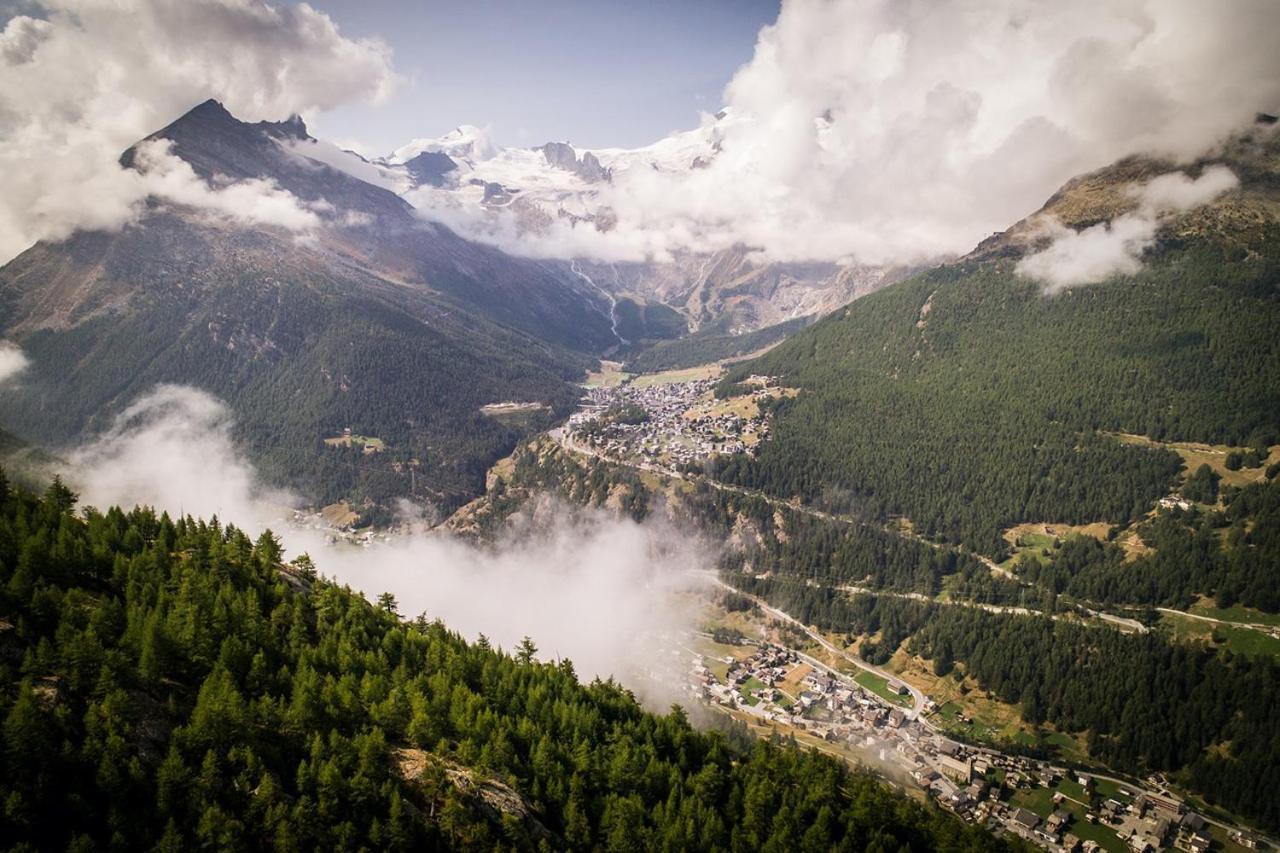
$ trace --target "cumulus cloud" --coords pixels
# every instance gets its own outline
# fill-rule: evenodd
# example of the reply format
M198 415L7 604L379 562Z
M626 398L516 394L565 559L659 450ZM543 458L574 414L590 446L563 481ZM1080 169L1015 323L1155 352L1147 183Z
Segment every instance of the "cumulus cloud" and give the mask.
M14 16L0 33L0 197L0 263L41 239L62 239L77 229L115 228L131 220L150 186L117 165L121 151L199 102L214 96L242 119L259 120L329 109L354 99L377 100L386 96L395 82L388 46L378 40L346 38L326 15L305 4L270 4L261 0L36 0L37 16ZM250 200L257 210L280 209L281 199L261 201L259 192ZM229 202L235 196L215 195L211 200Z
M0 385L2 385L15 377L25 369L29 363L28 359L19 347L6 341L0 341Z
M482 548L422 528L363 547L337 540L323 531L287 522L287 509L297 498L265 487L231 440L231 413L219 400L195 388L162 385L130 406L104 435L71 454L68 479L90 506L147 504L172 512L219 518L254 533L271 526L290 554L309 553L321 573L372 597L391 591L404 615L426 614L473 638L482 633L495 643L511 650L525 634L535 639L541 659L570 658L582 678L615 676L661 705L676 697L653 678L683 649L693 617L682 609L680 591L702 582L696 572L710 563L695 537L676 534L657 523L641 525L593 513L554 511L495 547Z
M1182 172L1172 172L1157 177L1133 191L1139 203L1137 208L1112 220L1076 232L1051 219L1044 226L1054 239L1047 248L1023 259L1016 267L1019 273L1044 282L1046 292L1055 293L1069 287L1097 283L1116 275L1136 273L1141 267L1141 256L1154 242L1161 223L1168 215L1203 205L1238 185L1238 178L1227 168L1215 165L1194 179Z
M967 0L956 2L785 0L776 23L761 30L753 58L735 74L724 95L730 114L719 135L717 152L706 167L677 173L644 167L619 170L599 199L617 218L609 234L596 234L591 223L558 223L532 239L532 252L591 253L603 259L752 245L776 260L839 260L850 258L869 263L916 261L967 251L983 238L1028 215L1069 178L1131 154L1147 152L1182 159L1197 155L1263 110L1280 107L1279 4L1269 0L1227 0L1209 7L1197 0ZM468 223L455 214L454 222L477 225L479 236L502 243L515 226L478 218Z

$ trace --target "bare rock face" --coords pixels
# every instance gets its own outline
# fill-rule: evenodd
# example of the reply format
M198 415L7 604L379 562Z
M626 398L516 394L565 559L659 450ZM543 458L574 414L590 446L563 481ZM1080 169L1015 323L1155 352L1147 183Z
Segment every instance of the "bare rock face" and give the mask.
M608 170L604 168L596 156L590 152L585 152L580 159L571 144L560 142L549 142L537 149L541 151L549 164L577 175L588 183L594 183L608 181L610 177Z
M484 776L469 768L420 749L408 748L395 748L392 753L398 775L406 783L427 796L441 783L451 786L465 799L469 806L494 824L499 824L505 819L514 820L536 838L560 845L562 841L542 823L536 810L521 794L500 780Z
M457 169L457 163L445 153L437 151L426 151L409 160L403 164L417 185L425 184L437 187L443 186L446 182L446 176Z

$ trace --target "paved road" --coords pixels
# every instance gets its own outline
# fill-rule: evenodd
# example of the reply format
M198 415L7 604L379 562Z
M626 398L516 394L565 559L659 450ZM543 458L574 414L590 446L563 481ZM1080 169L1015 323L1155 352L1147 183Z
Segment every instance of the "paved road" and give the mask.
M1162 607L1157 607L1159 612L1180 616L1217 625L1250 629L1271 635L1280 633L1280 628L1262 623L1253 623L1224 620L1199 614Z

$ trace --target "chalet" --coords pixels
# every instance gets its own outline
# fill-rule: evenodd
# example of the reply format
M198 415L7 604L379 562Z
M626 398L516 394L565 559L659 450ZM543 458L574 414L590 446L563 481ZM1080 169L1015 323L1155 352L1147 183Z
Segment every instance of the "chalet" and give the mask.
M1072 833L1067 833L1063 835L1062 846L1064 853L1077 853L1080 847L1080 839Z
M1040 823L1040 819L1038 815L1024 808L1018 808L1013 815L1013 822L1019 828L1027 832L1033 831Z
M1049 830L1054 833L1061 832L1064 827L1069 823L1071 817L1070 813L1059 808L1049 815L1046 821L1046 825Z

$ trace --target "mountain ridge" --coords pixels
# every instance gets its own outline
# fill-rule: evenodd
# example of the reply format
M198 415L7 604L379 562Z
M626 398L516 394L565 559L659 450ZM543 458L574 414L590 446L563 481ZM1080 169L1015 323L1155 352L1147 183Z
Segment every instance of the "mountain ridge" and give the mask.
M80 232L59 243L38 243L0 269L0 333L20 344L33 362L25 383L10 393L3 426L55 446L82 440L108 426L113 415L157 383L194 384L228 401L238 419L238 432L269 477L323 503L344 495L377 503L420 486L416 498L450 506L482 488L484 468L541 418L567 413L577 395L574 383L614 339L598 297L565 272L467 241L441 225L421 221L397 194L282 146L303 140L301 122L241 123L215 102L206 102L143 141L163 142L211 186L263 180L320 210L318 227L303 239L286 230L209 219L196 207L152 200L139 223L115 232ZM321 442L348 427L386 440L391 452L352 460ZM515 425L482 416L481 406L513 399L546 403L549 412ZM122 156L125 163L138 164L138 145Z

